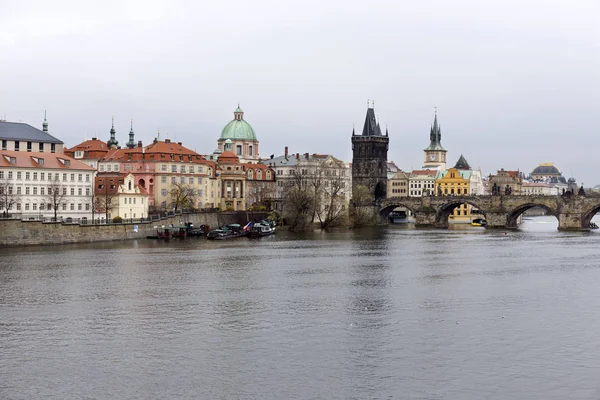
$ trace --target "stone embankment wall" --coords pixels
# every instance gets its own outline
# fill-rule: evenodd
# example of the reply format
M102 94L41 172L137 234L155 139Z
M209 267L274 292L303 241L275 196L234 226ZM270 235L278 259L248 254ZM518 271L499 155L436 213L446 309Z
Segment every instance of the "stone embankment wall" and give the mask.
M38 221L4 220L0 220L0 247L8 247L28 245L40 245L93 242L144 238L149 235L155 234L157 226L181 225L187 222L191 222L196 226L204 224L214 228L219 227L219 215L215 212L177 215L143 223L128 223L108 225L86 225L55 223L45 223Z

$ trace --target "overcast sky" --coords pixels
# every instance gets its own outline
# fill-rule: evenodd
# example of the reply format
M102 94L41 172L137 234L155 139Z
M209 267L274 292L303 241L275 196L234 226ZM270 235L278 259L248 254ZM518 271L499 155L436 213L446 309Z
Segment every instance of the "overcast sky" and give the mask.
M573 176L587 185L600 184L600 132L597 118L600 107L600 7L598 0L518 0L488 1L474 0L312 1L245 1L24 1L0 0L0 116L40 127L47 108L50 132L70 146L95 136L107 141L113 114L120 144L128 141L129 121L133 118L136 139L148 144L160 129L162 138L172 138L201 153L212 153L223 126L232 119L238 100L259 139L261 157L281 154L286 144L292 152L330 153L346 161L351 161L350 137L354 123L362 131L368 99L375 99L375 112L390 134L389 158L405 170L421 168L436 106L442 128L442 142L452 166L461 155L486 175L501 167L529 172L541 162L554 162L566 177Z

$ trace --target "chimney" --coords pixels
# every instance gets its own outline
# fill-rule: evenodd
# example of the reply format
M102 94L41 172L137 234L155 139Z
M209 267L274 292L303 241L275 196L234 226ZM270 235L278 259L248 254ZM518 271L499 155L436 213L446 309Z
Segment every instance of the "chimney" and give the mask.
M157 138L154 138L154 139L153 143L156 144L157 142Z
M177 142L179 146L180 145L181 147L182 143L183 142Z
M170 143L171 142L170 139L165 139L164 143L165 142L166 143Z
M289 158L288 157L288 146L285 146L285 154L284 152L285 156L285 159Z
M93 137L92 140L95 141L98 139L95 137Z
M299 159L299 153L296 153L296 159Z
M137 147L139 148L144 147L142 145L142 141L140 141L142 140L138 141Z

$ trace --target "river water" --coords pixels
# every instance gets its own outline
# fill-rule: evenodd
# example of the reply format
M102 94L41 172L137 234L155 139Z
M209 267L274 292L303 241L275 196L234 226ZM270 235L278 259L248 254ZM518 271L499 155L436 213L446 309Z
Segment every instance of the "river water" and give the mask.
M347 232L296 234L282 232L267 238L213 242L202 239L162 242L149 240L0 250L0 399L564 399L600 399L600 263L598 259L600 232L578 233L556 232L556 222L543 217L526 220L519 231L493 231L462 226L447 230L418 230L405 225Z

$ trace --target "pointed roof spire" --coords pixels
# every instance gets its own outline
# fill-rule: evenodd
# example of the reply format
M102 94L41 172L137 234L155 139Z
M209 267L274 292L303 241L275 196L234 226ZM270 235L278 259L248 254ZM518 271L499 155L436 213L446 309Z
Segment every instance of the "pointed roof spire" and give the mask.
M126 145L127 145L127 147L131 149L135 147L136 146L134 138L133 124L133 120L131 120L131 125L129 133L129 140Z
M467 161L462 154L461 155L454 167L455 168L459 170L471 170L471 168Z
M118 142L116 139L116 133L114 125L114 115L112 118L112 124L110 132L110 138L107 142L107 145L109 148L113 146L116 147L118 146Z
M47 117L46 119L47 115L46 109L44 112L43 130L43 132L48 133L48 126Z
M441 128L438 123L437 114L437 107L435 107L434 121L430 131L430 145L424 151L446 151L441 144Z

